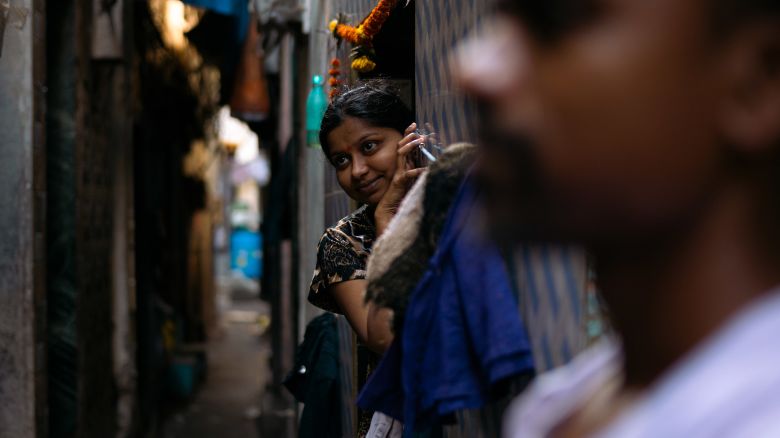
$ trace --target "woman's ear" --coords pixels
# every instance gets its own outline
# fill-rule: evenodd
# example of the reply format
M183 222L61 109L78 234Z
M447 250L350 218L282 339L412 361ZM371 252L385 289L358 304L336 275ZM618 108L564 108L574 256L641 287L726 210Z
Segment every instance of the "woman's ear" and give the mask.
M775 19L763 21L759 20L737 31L724 48L723 59L725 95L721 115L721 127L728 141L747 152L761 152L768 148L780 144L780 20Z

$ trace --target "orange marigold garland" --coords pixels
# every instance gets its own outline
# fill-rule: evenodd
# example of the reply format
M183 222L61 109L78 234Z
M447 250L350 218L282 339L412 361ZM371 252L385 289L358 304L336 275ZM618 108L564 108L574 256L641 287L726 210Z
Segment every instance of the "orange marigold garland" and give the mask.
M340 60L337 58L333 58L330 63L331 67L329 71L329 86L330 84L329 96L331 100L338 94L339 88L341 84L340 75L341 75L340 68Z
M353 59L352 66L353 70L363 73L370 72L377 66L373 58L372 41L375 35L378 34L384 24L389 17L393 9L397 4L399 0L380 0L374 8L364 20L357 26L351 26L343 23L343 15L336 20L330 21L329 28L336 39L345 40L356 46L357 52L353 52Z
M338 20L333 20L329 25L330 30L337 39L345 40L353 44L362 44L367 41L366 35L363 31L360 26L356 27L350 26L342 23Z
M392 10L397 5L397 0L380 0L377 5L366 18L361 25L363 32L368 39L372 39L381 29L383 25L389 17Z

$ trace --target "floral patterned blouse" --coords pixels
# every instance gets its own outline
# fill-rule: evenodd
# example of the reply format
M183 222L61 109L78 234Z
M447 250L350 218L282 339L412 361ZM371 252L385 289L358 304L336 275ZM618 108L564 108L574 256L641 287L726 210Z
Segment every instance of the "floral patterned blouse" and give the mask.
M318 246L316 267L310 288L308 298L312 304L325 310L336 313L342 313L327 288L338 283L353 280L365 279L367 263L376 235L373 215L367 206L362 206L350 215L340 220L336 226L327 229L320 241Z

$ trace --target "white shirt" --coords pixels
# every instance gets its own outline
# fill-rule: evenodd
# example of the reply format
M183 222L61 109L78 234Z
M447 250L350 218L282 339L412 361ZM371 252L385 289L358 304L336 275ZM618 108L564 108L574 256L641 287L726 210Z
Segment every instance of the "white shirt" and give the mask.
M701 344L661 378L603 430L595 434L592 438L689 438L724 437L747 438L780 437L780 288L748 306L728 322L713 336ZM616 376L621 367L621 357L618 345L615 341L604 341L581 355L569 365L539 377L524 395L512 404L505 415L504 435L509 438L542 438L580 407L603 384Z

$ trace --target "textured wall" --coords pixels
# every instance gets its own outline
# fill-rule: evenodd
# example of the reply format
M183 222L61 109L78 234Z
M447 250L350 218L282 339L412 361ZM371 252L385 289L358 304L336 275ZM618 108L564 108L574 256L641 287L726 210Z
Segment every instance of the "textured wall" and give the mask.
M43 0L19 0L9 3L0 1L0 24L2 51L0 59L0 166L0 275L0 437L31 437L38 433L45 434L45 350L44 346L45 312L45 235L45 170L43 85L45 80L43 44L45 35Z
M416 2L416 46L415 50L416 88L416 107L418 122L432 124L442 144L450 144L462 141L476 142L476 123L473 104L463 97L454 87L449 66L449 60L454 48L459 41L473 32L477 32L488 8L489 2L485 0L428 0Z
M376 4L376 0L339 0L334 1L339 5L336 12L342 12L348 15L350 21L358 22L368 14Z

